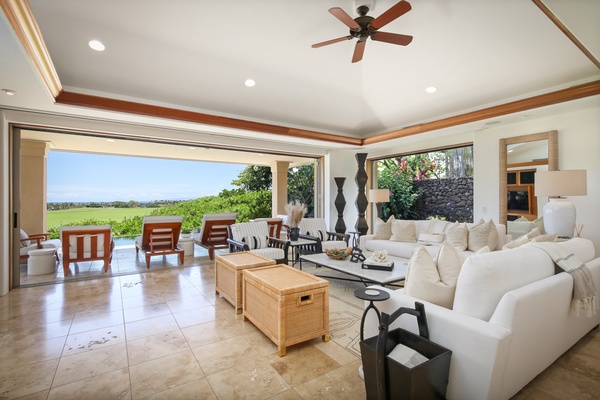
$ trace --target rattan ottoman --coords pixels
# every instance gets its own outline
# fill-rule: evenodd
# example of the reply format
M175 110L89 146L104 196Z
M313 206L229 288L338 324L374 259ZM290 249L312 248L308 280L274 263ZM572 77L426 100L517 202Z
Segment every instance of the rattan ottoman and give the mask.
M286 353L286 347L321 336L323 341L329 341L329 302L328 281L286 265L278 265L244 270L243 291L243 302L244 320L248 319L278 346L278 354L283 357Z
M219 255L215 257L215 291L217 295L220 294L234 306L236 314L242 313L242 289L243 271L244 269L275 265L275 261L271 259L249 252L236 252L232 253Z

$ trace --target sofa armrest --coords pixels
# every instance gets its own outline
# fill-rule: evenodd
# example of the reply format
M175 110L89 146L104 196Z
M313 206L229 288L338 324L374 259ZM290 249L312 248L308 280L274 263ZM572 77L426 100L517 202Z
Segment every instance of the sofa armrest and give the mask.
M269 237L268 246L268 247L275 248L280 248L284 250L285 257L286 259L288 258L288 254L290 243L288 240L271 237Z
M359 248L364 251L366 250L366 242L369 240L373 240L375 236L376 235L361 235L359 239Z
M429 328L430 340L451 350L452 354L447 399L489 399L500 398L502 379L512 334L510 329L465 315L406 295L403 289L394 290L373 286L375 288L389 292L392 298L375 304L380 311L390 314L401 307L414 308L415 300L424 304ZM392 325L391 329L399 326L418 334L418 328L416 320L413 316L407 315L400 318ZM370 312L365 322L365 337L371 337L378 333L378 323L375 313Z

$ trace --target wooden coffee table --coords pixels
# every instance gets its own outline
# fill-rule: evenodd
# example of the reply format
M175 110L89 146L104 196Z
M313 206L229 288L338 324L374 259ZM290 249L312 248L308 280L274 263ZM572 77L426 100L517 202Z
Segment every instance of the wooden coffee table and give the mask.
M390 257L394 262L394 267L391 271L387 271L368 269L363 269L360 261L356 263L350 261L350 257L344 260L335 260L330 258L323 252L318 254L304 255L299 256L302 260L310 262L316 265L334 270L359 279L350 279L332 276L320 276L324 278L329 278L363 282L366 286L370 283L376 283L382 286L390 285L390 284L404 280L406 275L408 259ZM369 252L363 252L367 258L373 255Z

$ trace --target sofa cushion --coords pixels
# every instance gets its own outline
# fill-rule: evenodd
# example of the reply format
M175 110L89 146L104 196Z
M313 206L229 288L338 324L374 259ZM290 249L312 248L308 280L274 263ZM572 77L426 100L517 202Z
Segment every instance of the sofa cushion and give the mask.
M452 225L452 224L447 221L437 219L433 219L429 221L428 227L426 232L435 234L439 234L444 233L447 228Z
M379 240L389 240L392 235L392 225L395 221L395 217L393 215L388 218L387 222L384 222L381 218L377 218L375 222L374 233L374 239Z
M527 234L525 234L510 242L509 242L503 246L503 250L508 250L520 247L529 242L530 239L527 236Z
M511 251L491 252L472 256L467 259L461 269L455 293L453 308L456 311L485 321L489 320L501 298L506 292L547 277L554 274L554 263L543 250L529 247L520 247Z
M305 234L319 238L321 240L326 240L328 236L326 223L324 218L303 218L300 222L299 226L301 234Z
M405 291L407 295L439 305L448 308L452 308L455 287L461 264L457 253L453 246L446 243L441 247L435 261L427 251L425 246L420 246L415 252L409 261L407 269L407 276L405 282Z
M392 241L415 243L417 241L416 230L416 226L414 221L399 220L394 220L392 226L392 235L390 239Z
M381 251L385 250L389 256L407 259L411 258L415 250L421 245L417 243L400 242L396 242L389 240L369 240L366 246L366 250L373 252L376 251ZM431 245L429 246L425 246L428 253L435 257L439 250L439 246L435 245Z
M446 241L457 249L457 251L463 251L467 249L468 243L468 230L465 224L456 222L452 225L446 230Z
M445 240L445 235L442 233L436 233L420 232L417 240L419 244L437 244L441 245Z

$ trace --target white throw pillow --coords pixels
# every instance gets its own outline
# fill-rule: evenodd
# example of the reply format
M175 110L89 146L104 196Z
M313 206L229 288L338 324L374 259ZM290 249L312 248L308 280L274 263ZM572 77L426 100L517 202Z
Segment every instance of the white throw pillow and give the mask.
M394 220L392 226L392 235L390 240L393 241L416 243L416 226L414 221L399 220Z
M442 233L436 233L420 232L419 235L418 239L418 243L426 245L433 244L439 244L443 243L445 239L445 235Z
M432 219L429 224L426 232L438 234L443 233L448 226L451 225L449 222L442 220L436 219Z
M528 243L530 239L525 235L523 235L512 241L504 245L502 249L504 250L508 250L517 248L522 246Z
M541 235L541 232L538 226L527 233L526 235L528 239L532 239L536 237Z
M486 245L489 246L489 239L491 226L489 223L485 223L482 219L475 225L468 229L468 250L475 252Z
M532 238L530 242L556 242L557 236L558 238L558 233L554 233L552 234L548 234L536 236L537 237Z
M419 246L409 261L407 269L407 274L405 282L405 293L410 296L447 308L451 308L454 298L454 294L457 278L461 267L459 258L454 247L449 244L444 244L440 250L441 256L438 253L438 266L427 251L424 246Z
M490 231L488 239L488 246L490 250L493 250L497 248L499 239L499 235L497 225L491 219L487 222L490 226Z
M374 240L389 240L392 235L392 226L395 220L395 218L393 215L388 218L387 222L383 222L383 220L379 218L376 219L374 231Z
M538 226L541 235L545 234L543 219L543 217L540 217L533 221L537 228Z
M457 251L463 251L467 249L468 243L468 230L466 224L462 223L456 222L447 229L446 234L446 241L451 245L457 249Z
M475 252L473 255L476 255L488 253L491 251L489 247L487 246L485 246Z

